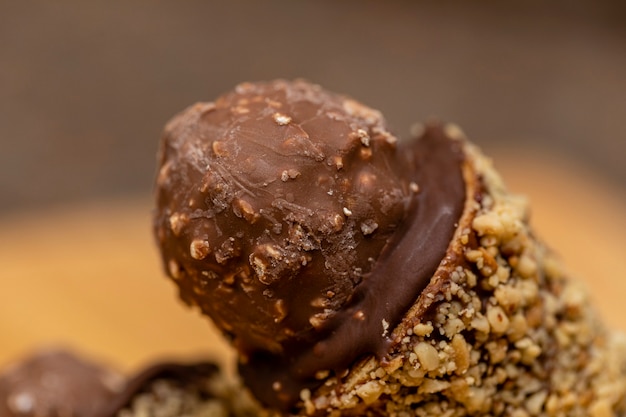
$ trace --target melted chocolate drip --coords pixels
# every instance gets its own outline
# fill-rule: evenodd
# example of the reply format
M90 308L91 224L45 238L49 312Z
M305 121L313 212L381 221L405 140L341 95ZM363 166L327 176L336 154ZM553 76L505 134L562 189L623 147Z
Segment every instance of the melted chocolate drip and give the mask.
M247 385L258 398L271 407L286 410L298 400L302 388L315 388L322 383L314 377L317 372L323 370L342 372L364 355L373 354L382 359L391 342L388 336L427 285L444 256L451 240L462 211L465 198L465 187L461 171L463 156L460 142L446 137L441 126L429 126L422 137L406 146L405 151L412 169L411 180L419 185L419 192L412 203L409 217L384 249L377 263L356 288L354 294L341 312L332 319L319 335L318 342L312 345L296 345L288 348L285 355L273 355L268 352L257 352L244 363L240 363L239 369Z

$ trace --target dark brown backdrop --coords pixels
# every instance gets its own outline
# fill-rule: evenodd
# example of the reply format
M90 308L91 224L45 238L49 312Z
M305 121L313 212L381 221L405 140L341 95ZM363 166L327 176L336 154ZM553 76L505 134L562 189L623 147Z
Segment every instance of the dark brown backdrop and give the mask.
M626 191L626 16L622 2L553 2L549 9L531 3L461 2L444 4L408 1L233 1L229 2L148 0L127 2L65 0L56 2L0 0L0 210L10 210L62 201L150 192L155 152L161 128L169 117L194 101L209 100L243 80L304 77L381 109L398 134L405 137L412 122L436 117L457 122L477 142L485 147L526 147L582 160Z

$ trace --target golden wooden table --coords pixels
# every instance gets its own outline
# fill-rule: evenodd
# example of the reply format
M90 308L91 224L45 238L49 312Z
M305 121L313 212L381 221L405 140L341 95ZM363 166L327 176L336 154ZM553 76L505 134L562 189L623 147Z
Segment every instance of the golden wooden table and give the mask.
M218 337L209 322L177 301L175 287L164 277L151 234L150 219L151 201L148 197L128 200L94 202L36 210L0 217L0 365L43 345L63 345L73 347L88 355L113 364L123 370L133 369L155 358L166 356L187 357L195 355L229 357L225 343ZM533 210L532 221L538 234L560 253L573 274L588 282L599 309L611 325L626 331L626 200L622 189L616 188L571 163L531 152L496 152L496 164L512 190L530 196Z

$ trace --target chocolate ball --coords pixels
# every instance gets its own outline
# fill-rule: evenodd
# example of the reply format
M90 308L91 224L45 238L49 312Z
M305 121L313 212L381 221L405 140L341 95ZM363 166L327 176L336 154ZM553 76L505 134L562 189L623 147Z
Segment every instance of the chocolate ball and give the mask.
M327 323L351 298L354 290L372 268L390 237L406 216L414 187L406 176L406 160L397 151L397 140L389 131L380 113L349 98L333 94L305 81L279 81L263 83L245 83L211 103L198 103L172 119L166 126L159 154L159 169L156 185L157 207L154 217L154 227L166 271L179 288L182 299L212 318L221 330L232 337L241 354L261 350L278 354L291 344L314 340Z
M41 351L7 367L0 376L0 417L58 417L62 416L81 417L100 417L100 409L106 406L123 387L124 383L122 376L110 370L83 359L66 350L57 349Z

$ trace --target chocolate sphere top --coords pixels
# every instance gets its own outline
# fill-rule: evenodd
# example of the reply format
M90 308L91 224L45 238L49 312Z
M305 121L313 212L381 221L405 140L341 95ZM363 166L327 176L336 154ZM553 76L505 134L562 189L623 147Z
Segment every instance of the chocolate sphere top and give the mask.
M462 140L450 136L442 124L428 124L420 136L401 143L389 132L380 113L347 97L333 94L305 81L281 81L242 84L213 103L195 104L167 124L160 150L156 187L157 201L154 224L166 271L179 287L182 299L212 318L219 328L232 338L239 355L239 371L249 389L265 404L286 411L293 405L302 389L321 385L319 376L342 372L363 355L383 356L392 343L389 335L427 285L446 254L465 204Z
M241 354L259 350L280 354L290 345L315 340L327 321L348 301L406 215L415 186L406 178L406 160L397 151L397 140L388 130L380 113L346 97L333 94L305 81L279 81L264 83L245 83L211 103L196 104L175 117L166 127L160 151L155 229L167 272L179 286L182 299L209 315L222 330L232 337Z

